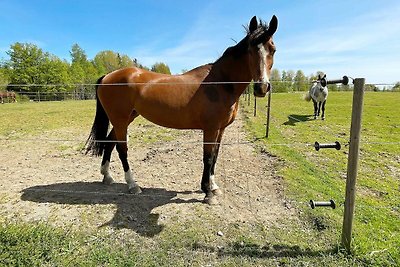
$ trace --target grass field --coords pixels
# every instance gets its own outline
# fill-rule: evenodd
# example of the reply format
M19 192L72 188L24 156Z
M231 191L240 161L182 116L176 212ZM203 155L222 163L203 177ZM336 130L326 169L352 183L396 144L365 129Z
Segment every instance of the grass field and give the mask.
M319 216L322 220L334 221L339 232L342 226L348 149L346 145L349 139L351 116L352 92L332 92L327 103L326 120L314 120L312 104L302 100L302 94L274 94L272 99L271 126L268 140L263 140L259 145L267 148L265 150L276 155L285 161L284 167L279 171L285 180L288 198L301 202L309 199L320 200L334 199L340 207L333 211L329 209L305 210L305 218ZM360 162L357 185L353 248L354 255L366 259L379 265L400 265L400 100L400 94L367 92L365 96L360 149ZM265 99L258 101L258 117L253 117L253 106L245 105L248 129L255 138L265 136ZM315 151L313 147L306 146L315 142L332 143L339 140L343 147L341 151L331 150Z
M269 140L258 140L255 145L257 153L266 153L279 158L278 174L282 177L285 189L283 193L287 204L297 209L299 220L282 220L278 226L265 226L256 222L248 224L227 223L216 220L212 208L201 206L199 212L203 216L166 225L163 231L153 237L138 236L126 229L76 229L56 227L45 222L23 223L17 219L10 221L0 218L0 265L13 266L216 266L400 266L400 196L399 192L400 152L400 93L366 93L365 100L361 146L360 170L358 178L353 247L353 255L346 255L339 248L343 210L347 156L348 148L344 146L349 137L352 93L330 93L325 121L311 119L312 105L303 101L300 94L274 94L272 100L272 117ZM10 104L0 106L2 121L0 125L0 137L13 139L24 138L37 138L41 132L45 132L47 137L63 139L85 139L93 119L94 101L67 101L61 102ZM265 102L258 100L258 115L254 119L251 106L243 103L242 115L246 118L250 141L265 135ZM310 199L327 200L333 198L340 206L336 209L310 209L307 204ZM322 150L318 152L308 145L318 141L322 143L339 140L344 147L340 150ZM157 129L156 138L168 140L172 138L168 129L162 130ZM137 133L142 142L151 142L145 134ZM214 233L223 226L224 237L218 237ZM0 202L8 200L0 195ZM137 123L146 124L143 119Z

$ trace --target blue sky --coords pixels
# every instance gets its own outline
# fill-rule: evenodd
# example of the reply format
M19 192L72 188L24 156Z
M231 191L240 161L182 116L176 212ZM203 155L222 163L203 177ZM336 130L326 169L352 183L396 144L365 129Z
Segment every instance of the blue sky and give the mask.
M78 43L85 51L89 58L93 58L100 50L111 50L129 55L145 65L150 66L156 62L166 62L174 73L178 73L185 69L190 69L203 64L215 61L227 47L233 45L245 36L243 25L247 25L253 14L268 22L274 13L279 19L279 26L274 38L277 48L274 67L280 70L303 70L307 76L319 70L326 72L329 78L339 78L346 74L352 77L365 77L368 83L393 83L400 80L400 1L395 0L375 1L355 1L351 0L323 1L270 1L266 0L236 1L221 0L217 1L145 0L133 1L71 0L37 1L0 0L0 58L7 59L6 52L14 42L27 42L36 44L44 50L64 59L70 60L69 51L74 43Z

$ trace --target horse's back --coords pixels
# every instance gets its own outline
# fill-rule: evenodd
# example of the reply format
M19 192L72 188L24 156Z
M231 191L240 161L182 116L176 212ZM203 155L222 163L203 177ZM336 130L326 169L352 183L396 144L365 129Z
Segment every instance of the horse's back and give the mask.
M172 128L196 128L200 127L193 119L193 111L191 102L197 91L201 82L196 76L196 72L192 72L182 75L172 75L156 73L138 68L125 68L113 72L106 75L98 89L98 96L109 117L125 117L125 121L129 120L129 116L134 112L159 125Z
M137 68L129 68L118 70L106 75L98 89L97 93L100 101L113 124L113 120L116 121L130 122L131 114L137 114L154 123L165 127L183 129L201 129L217 127L220 128L226 127L234 119L237 109L237 103L232 102L232 95L226 90L220 86L205 84L203 82L211 82L209 74L213 65L207 64L180 75L173 75L161 74Z

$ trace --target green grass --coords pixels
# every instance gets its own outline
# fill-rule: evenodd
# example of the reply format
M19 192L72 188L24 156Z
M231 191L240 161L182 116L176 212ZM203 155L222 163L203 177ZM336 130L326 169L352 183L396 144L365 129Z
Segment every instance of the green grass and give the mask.
M101 229L91 232L87 232L83 229L78 232L56 227L43 223L0 223L0 266L7 266L208 266L308 266L329 266L359 266L365 263L339 253L335 249L326 245L321 241L311 245L304 243L304 233L297 232L283 222L283 227L264 227L258 224L241 224L235 223L221 226L221 223L205 214L205 218L197 218L191 221L169 224L160 235L150 238L140 237L126 232L110 231L106 229ZM217 236L215 230L223 228L224 236Z
M186 220L182 219L183 214L176 211L176 217L170 219L161 232L153 237L141 236L129 229L101 228L93 230L83 229L73 230L42 223L22 223L17 217L10 221L0 218L0 266L209 266L382 266L399 265L399 163L399 147L363 143L356 207L356 222L354 228L354 255L343 254L337 247L340 239L343 208L310 210L307 206L309 199L323 200L333 198L339 203L343 203L347 156L345 147L342 151L323 150L316 152L306 144L339 140L344 144L348 138L351 109L351 93L332 93L327 104L327 121L294 122L288 119L288 115L300 117L311 112L311 104L302 101L299 94L273 94L270 139L257 143L259 153L272 153L280 158L278 165L285 187L284 193L291 205L296 207L300 218L283 219L276 225L264 225L256 220L243 223L221 221L217 210L204 205L197 206L193 216ZM64 101L58 102L24 103L0 105L0 113L3 119L0 125L0 138L23 139L49 138L54 139L75 139L85 141L92 123L95 108L94 101ZM363 120L363 141L380 142L384 141L399 142L399 94L381 93L367 93L365 101L365 114ZM177 138L180 133L152 125L140 118L131 130L131 141L146 143ZM258 101L258 116L253 119L251 107L242 106L249 111L244 113L248 120L247 126L252 137L262 137L265 132L264 104ZM61 151L68 150L67 145L55 143L54 147ZM8 201L8 195L0 196L0 203ZM217 231L222 231L225 235L217 236Z
M335 222L336 228L341 231L343 216L343 207L345 192L345 181L347 169L347 145L339 151L333 150L315 151L313 147L307 145L315 142L326 143L341 142L342 146L348 143L350 130L352 97L352 92L332 92L327 103L326 120L313 120L312 115L313 111L312 104L301 100L301 94L276 94L272 95L270 137L261 141L259 146L285 160L279 174L284 177L287 197L299 203L312 199L317 200L326 200L333 199L339 204L339 208L335 210L322 209L316 210L305 210L305 219L317 216ZM376 265L400 265L400 128L400 93L386 93L366 92L364 101L360 153L360 163L357 184L355 220L353 228L353 253L361 259ZM253 106L243 105L248 122L247 126L253 137L263 137L265 133L265 99L258 101L258 117L253 117Z
M84 101L69 101L47 102L25 102L14 104L0 105L0 114L2 118L0 126L0 139L18 139L22 140L26 139L33 140L59 140L72 141L79 144L78 148L82 148L89 134L93 122L95 111L95 100L86 100ZM163 141L169 141L174 139L180 134L175 131L154 125L149 123L144 119L140 117L135 120L134 124L135 130L130 132L130 143L151 143ZM59 145L59 150L63 151L71 147L72 143Z

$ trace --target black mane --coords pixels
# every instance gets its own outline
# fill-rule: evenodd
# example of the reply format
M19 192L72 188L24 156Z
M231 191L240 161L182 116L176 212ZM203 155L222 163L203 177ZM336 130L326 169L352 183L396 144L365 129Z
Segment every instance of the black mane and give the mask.
M254 45L256 45L262 42L265 42L266 34L268 30L268 25L264 22L260 20L257 29L252 32L250 32L249 26L245 26L246 31L246 35L240 42L233 46L229 47L225 50L223 54L217 61L222 58L226 56L232 56L235 58L237 58L246 53L248 48L249 44Z

